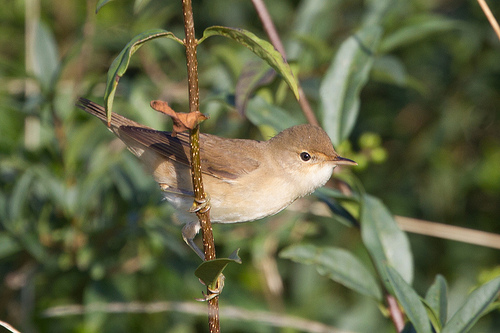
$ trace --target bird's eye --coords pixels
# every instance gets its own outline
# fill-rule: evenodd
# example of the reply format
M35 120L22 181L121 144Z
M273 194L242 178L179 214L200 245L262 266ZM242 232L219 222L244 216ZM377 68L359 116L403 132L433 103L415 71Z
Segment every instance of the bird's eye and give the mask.
M311 155L307 152L301 152L300 154L300 158L304 161L309 161L311 159Z

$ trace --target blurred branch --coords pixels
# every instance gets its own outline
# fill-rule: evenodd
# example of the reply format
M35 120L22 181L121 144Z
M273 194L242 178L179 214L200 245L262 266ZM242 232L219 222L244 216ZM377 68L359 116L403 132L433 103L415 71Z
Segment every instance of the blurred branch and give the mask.
M472 244L498 249L500 249L500 235L472 229L449 225L400 216L396 216L395 218L399 226L406 231L423 235L446 239Z
M395 216L395 219L401 229L407 232L445 239L497 249L500 249L500 235L483 231L450 225L402 216ZM331 217L332 213L326 205L322 203L317 203L304 205L300 204L306 199L299 199L288 208L288 210L305 212L307 211L320 216Z
M14 333L21 333L21 332L17 330L9 324L3 321L0 321L0 326L4 327L5 328L11 332Z
M204 315L206 312L205 306L199 303L187 302L158 302L146 303L134 302L126 303L112 302L114 303L90 304L85 306L76 304L49 308L41 314L45 317L60 317L74 315L80 315L88 313L147 313L170 312L177 312L194 315ZM238 307L230 306L220 308L221 315L226 319L237 320L242 320L267 324L274 327L291 328L300 331L316 333L350 333L349 331L341 330L331 326L318 322L287 315L271 312L246 310Z
M263 0L251 0L257 12L265 30L271 42L278 52L279 51L285 60L287 59L286 52L272 20L267 9ZM320 126L313 111L302 88L298 79L297 80L299 95L299 103L306 118L310 124L316 125Z
M482 9L485 15L489 21L495 32L500 41L500 27L486 2L483 0L478 0L478 2Z

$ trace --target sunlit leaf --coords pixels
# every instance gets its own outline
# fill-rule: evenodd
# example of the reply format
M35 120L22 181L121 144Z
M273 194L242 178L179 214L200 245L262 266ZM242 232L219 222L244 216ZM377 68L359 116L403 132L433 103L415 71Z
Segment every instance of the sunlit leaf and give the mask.
M489 306L494 300L498 298L498 294L500 291L500 277L498 277L476 289L468 296L464 303L456 313L450 319L443 328L442 333L455 333L468 332L477 321L484 315L485 315Z
M109 2L114 0L98 0L97 4L96 5L96 9L95 13L99 13L98 12L102 7L108 3Z
M427 292L425 300L437 315L441 326L445 324L447 319L447 310L448 306L447 299L447 284L445 278L441 275L437 275L435 280Z
M366 83L374 60L374 52L376 51L382 31L380 27L376 26L366 26L342 43L325 76L321 84L320 92L322 115L322 122L325 130L329 135L335 145L338 145L349 136L353 128L358 115L360 102L359 95L361 90Z
M405 311L406 314L418 333L432 333L429 320L427 316L427 312L418 295L413 289L401 276L393 267L387 265L386 268L388 280L392 286L392 288L397 299Z
M320 248L313 245L296 245L283 250L280 254L281 257L290 259L300 263L314 265L319 273L355 291L380 301L382 297L382 294L379 286L372 275L359 260L359 259L349 252L343 249L331 247Z
M391 285L387 283L387 279L385 266L389 265L395 268L407 283L411 283L413 278L413 258L407 236L397 225L392 215L379 199L364 193L362 200L361 223L361 234L363 242L370 254L386 286L390 289Z
M207 38L213 36L223 36L231 39L246 47L259 57L267 62L278 74L282 76L287 83L297 99L299 99L298 88L297 82L290 67L287 62L279 52L275 49L273 45L250 32L245 30L219 26L212 26L204 30L203 36L199 41L200 44Z
M111 119L112 105L119 79L122 77L128 68L131 57L143 44L151 40L164 37L171 39L183 44L184 43L171 32L160 29L152 29L136 36L132 39L114 60L108 71L107 78L106 88L104 97L108 123Z
M195 275L207 286L215 290L215 287L218 277L229 263L236 263L241 264L241 260L237 254L238 250L237 250L228 258L220 258L212 260L206 261L199 265L195 271Z
M32 64L34 73L44 90L50 90L55 83L56 78L59 72L59 58L57 44L54 35L47 25L41 22L39 22L35 32L33 52L30 57L32 60Z

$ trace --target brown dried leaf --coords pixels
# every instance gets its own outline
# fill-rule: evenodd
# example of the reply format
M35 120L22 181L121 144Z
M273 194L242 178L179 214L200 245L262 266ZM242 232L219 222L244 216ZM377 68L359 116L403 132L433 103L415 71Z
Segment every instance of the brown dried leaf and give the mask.
M173 122L173 129L172 136L176 137L176 133L194 129L197 125L208 118L208 117L198 111L189 113L175 112L167 103L163 101L156 100L151 102L151 107L155 110L159 112L163 113L171 117Z

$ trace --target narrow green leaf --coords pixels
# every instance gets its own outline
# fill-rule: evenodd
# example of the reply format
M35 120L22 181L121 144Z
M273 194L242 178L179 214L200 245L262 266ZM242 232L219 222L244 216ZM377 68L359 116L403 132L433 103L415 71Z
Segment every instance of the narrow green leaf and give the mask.
M59 72L60 64L58 50L54 35L47 25L39 21L35 34L33 52L30 56L32 63L34 74L45 91L51 90L54 85Z
M144 43L154 39L163 37L175 40L181 44L184 43L172 33L161 29L152 29L138 35L133 38L113 61L108 71L106 88L104 97L108 123L111 119L112 107L114 97L119 80L124 74L128 68L131 57Z
M437 275L435 280L429 289L426 295L425 300L437 315L441 326L445 324L447 320L447 306L448 308L447 299L447 284L445 278L441 275Z
M287 248L280 253L280 257L290 259L296 262L307 264L311 264L315 266L319 274L325 276L355 291L380 301L383 297L379 286L372 275L359 260L359 259L349 252L343 249L332 247L319 248L312 245L295 245Z
M460 29L463 25L463 23L456 20L451 20L443 16L435 15L423 15L414 17L406 23L406 25L393 33L388 35L380 42L380 53L388 53L398 48L408 45L413 45L418 41L426 38L433 34L445 32L455 29Z
M442 333L455 333L468 332L477 321L486 313L491 303L497 298L500 291L500 276L483 285L472 292L461 307L451 318L442 330Z
M3 233L0 233L0 259L2 259L22 250L21 245L5 232L1 232Z
M225 268L229 263L236 263L241 264L241 260L237 254L238 250L236 250L227 258L220 258L213 260L205 261L201 264L198 267L195 271L195 275L207 286L215 290L215 285L219 276Z
M434 332L439 333L440 333L442 329L442 325L439 318L439 314L431 307L425 299L421 299L421 301L425 308L427 312L428 317L434 330Z
M113 0L99 0L96 5L96 9L95 13L97 14L100 9L109 2Z
M413 259L407 235L398 227L393 217L380 200L365 193L362 197L361 224L361 234L363 242L370 254L378 271L387 287L390 291L391 286L387 281L385 265L389 265L394 267L407 283L411 283L413 278Z
M235 102L237 111L244 116L248 101L251 95L257 88L270 82L276 75L275 71L269 68L266 64L261 61L256 62L254 61L245 65L238 79L235 92Z
M427 312L418 295L409 284L408 285L398 272L393 267L386 265L387 276L397 299L405 311L406 314L417 332L422 333L432 333L431 328L427 314Z
M329 135L335 145L339 145L344 140L348 137L353 128L358 115L360 102L359 95L361 90L366 83L374 60L374 53L377 49L382 30L378 25L362 27L362 29L342 43L325 76L321 84L320 91L322 114L322 120L325 130Z
M277 106L270 104L259 96L256 96L249 101L246 112L247 118L255 125L261 127L265 126L273 128L273 134L274 134L292 126L300 124L304 120L298 118L281 108Z
M298 88L297 82L290 67L287 62L279 52L275 49L273 45L250 32L242 29L238 29L220 26L212 26L204 30L203 36L199 41L200 44L207 38L213 36L223 36L231 39L246 47L259 57L267 62L278 74L282 76L287 83L297 99L299 99Z

